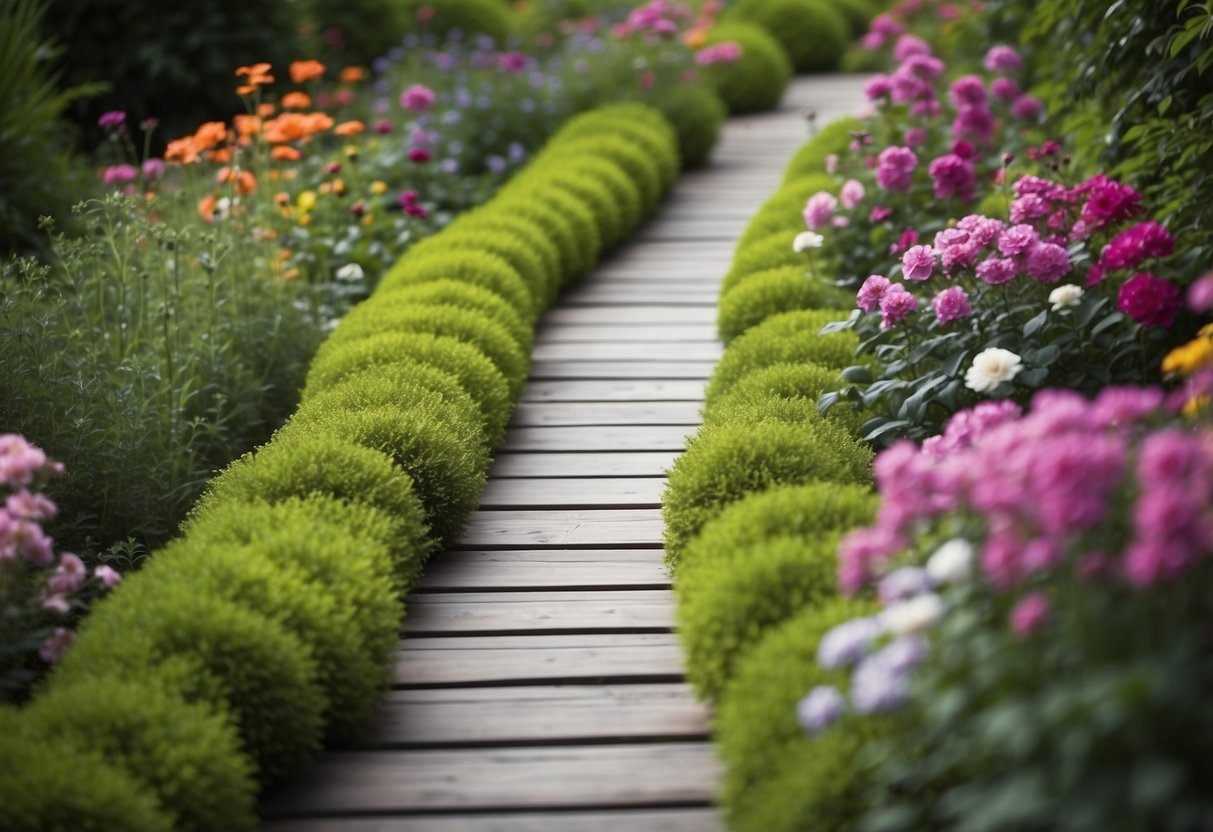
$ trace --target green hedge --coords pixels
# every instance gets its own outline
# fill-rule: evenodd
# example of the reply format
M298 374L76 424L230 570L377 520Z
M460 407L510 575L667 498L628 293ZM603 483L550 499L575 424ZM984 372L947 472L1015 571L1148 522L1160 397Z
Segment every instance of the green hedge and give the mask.
M852 299L851 295L829 285L820 277L808 272L804 264L780 267L750 274L743 282L724 294L719 303L717 322L718 336L726 345L750 329L777 314L798 310L813 310L829 307L845 308ZM844 317L844 312L836 312L838 318Z
M481 287L500 296L517 312L530 322L536 320L545 303L543 298L535 295L523 276L505 259L487 251L460 248L411 252L395 264L382 278L371 300L376 303L392 290L442 280L454 280Z
M453 28L461 31L464 36L477 35L488 35L498 44L504 46L510 34L512 23L509 8L498 0L394 0L393 6L401 15L400 19L407 27L401 35L410 32L445 37Z
M797 265L807 270L808 262L804 254L795 252L793 248L794 235L790 235L784 230L778 230L760 238L751 238L744 247L739 247L736 251L729 269L721 285L721 294L726 294L742 283L752 274L780 267Z
M769 419L796 422L820 416L819 399L823 393L837 390L844 382L838 370L810 362L789 362L776 364L748 373L725 394L704 409L704 424L723 424L742 421L764 421ZM862 409L850 402L838 402L830 409L824 417L835 422L857 436L859 428L868 417Z
M847 150L852 140L852 133L863 129L863 123L857 118L848 116L837 119L824 126L812 140L801 146L792 157L785 169L783 182L787 184L799 178L814 175L820 175L826 172L826 159L831 155L841 155Z
M714 91L704 86L692 85L679 88L666 93L656 104L669 120L677 134L680 158L684 169L700 168L707 164L711 153L718 141L723 123L727 116L727 106Z
M729 8L724 20L749 22L761 26L780 42L787 52L797 73L822 72L837 69L850 39L850 32L846 18L829 3L822 0L740 0Z
M783 45L759 25L739 21L719 24L709 31L705 45L709 47L723 43L736 43L741 49L740 60L730 63L720 62L706 67L706 74L731 114L740 114L767 111L778 107L793 72L791 61Z

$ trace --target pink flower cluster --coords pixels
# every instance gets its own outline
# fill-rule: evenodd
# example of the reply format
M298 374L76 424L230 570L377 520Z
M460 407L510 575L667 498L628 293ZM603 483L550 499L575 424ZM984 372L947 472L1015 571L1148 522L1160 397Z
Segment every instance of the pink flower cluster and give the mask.
M400 97L401 108L414 113L422 113L427 111L435 104L435 93L428 87L421 84L413 84L402 93Z
M641 34L656 38L675 36L680 30L679 20L690 17L690 11L680 4L661 0L650 0L650 2L635 8L631 11L625 21L613 27L612 32L615 36L623 38L635 34Z
M878 580L891 558L912 547L916 536L938 524L941 531L956 515L978 520L984 533L976 542L983 576L998 589L1010 589L1042 573L1067 568L1086 580L1101 576L1142 587L1177 578L1213 552L1213 435L1207 428L1153 426L1170 417L1162 390L1113 386L1090 401L1072 391L1046 390L1037 394L1027 416L1009 402L987 402L953 416L942 434L919 447L905 441L878 455L874 475L883 499L875 525L849 534L840 547L842 586L851 593ZM1126 526L1118 539L1108 539L1121 522Z
M707 47L696 53L696 63L702 66L706 66L718 63L734 63L742 58L742 47L735 42L729 41Z

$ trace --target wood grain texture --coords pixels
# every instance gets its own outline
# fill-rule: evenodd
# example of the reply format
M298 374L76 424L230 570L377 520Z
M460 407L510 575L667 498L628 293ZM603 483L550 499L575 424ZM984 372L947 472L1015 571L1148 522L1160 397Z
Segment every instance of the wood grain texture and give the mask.
M532 382L524 390L522 401L539 402L560 402L581 401L596 402L619 401L692 401L702 403L705 385L702 381L690 379L595 379L589 380L575 379Z
M575 811L525 812L485 815L420 815L377 817L299 818L269 822L263 828L265 832L724 832L723 823L712 808L646 810L618 809L611 811Z
M596 549L592 550L548 550L496 551L454 550L446 552L429 563L417 586L418 592L528 589L574 589L669 588L671 579L660 551L649 549Z
M578 477L662 477L670 470L680 452L674 451L646 452L552 453L546 454L498 453L490 470L490 478L537 477L541 478Z
M507 452L584 452L607 451L629 452L634 451L679 451L684 449L686 436L695 432L691 427L674 425L581 425L577 426L518 426L508 432L501 450Z
M459 548L503 547L510 548L661 547L663 525L660 511L656 509L625 509L621 510L510 510L473 512L460 539Z
M645 307L628 308L625 315L614 307L558 306L546 313L543 320L543 324L569 324L586 323L636 325L675 323L715 323L717 311L715 305L701 305L691 306L659 304L655 303Z
M546 591L416 593L410 597L405 624L406 636L430 635L517 634L552 632L669 631L674 627L674 597L669 589L644 590Z
M543 327L537 332L536 345L543 345L567 342L613 342L636 341L651 343L718 342L715 326L706 322L658 325L638 324L562 324Z
M661 477L615 477L593 478L580 477L576 478L515 478L490 480L482 494L480 506L484 509L521 508L658 508L666 480Z
M649 380L673 381L692 380L700 384L698 397L702 399L702 388L714 369L715 361L651 361L639 362L562 360L536 362L531 365L529 390L539 381L564 380L611 380L629 382ZM639 396L649 395L643 386L636 389ZM646 401L643 397L633 401ZM685 395L684 391L679 391L679 395ZM627 399L616 399L623 401L632 401Z
M536 344L533 354L536 361L622 361L645 362L694 361L717 362L723 354L723 345L713 340L678 343L674 344L660 341L612 341L584 342L576 341Z
M516 407L510 422L510 427L538 427L592 425L673 425L694 427L701 423L700 404L693 402L617 402L547 403L540 405L530 402L525 402Z

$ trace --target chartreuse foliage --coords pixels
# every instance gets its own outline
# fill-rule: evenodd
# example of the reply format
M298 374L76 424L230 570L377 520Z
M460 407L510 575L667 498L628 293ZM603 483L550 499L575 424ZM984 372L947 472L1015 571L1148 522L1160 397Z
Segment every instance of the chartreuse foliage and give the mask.
M721 286L722 295L729 293L753 274L780 267L798 265L803 269L806 264L804 255L794 251L789 233L779 230L759 238L753 238L744 246L737 248L729 271L725 276Z
M834 179L821 172L798 177L783 184L753 217L739 240L739 248L745 248L755 241L771 236L777 232L786 232L789 249L796 234L805 229L802 211L808 198L817 192L835 187Z
M705 165L718 140L723 122L727 116L727 107L714 91L704 86L692 85L673 90L663 96L658 105L677 133L680 158L684 169L695 169Z
M819 72L837 69L850 39L850 31L845 17L829 3L822 0L741 0L730 7L726 20L738 20L756 24L764 28L784 46L797 73Z
M786 184L805 176L826 174L827 156L843 154L847 150L852 140L852 133L862 129L862 123L858 118L848 116L834 120L820 129L813 139L801 146L792 157L785 169L783 182Z
M570 137L555 136L551 153L533 161L504 192L404 258L376 291L325 343L311 365L302 404L268 444L234 462L213 480L176 541L97 605L20 726L0 711L0 828L19 830L245 830L255 826L252 802L257 791L282 778L328 740L346 739L358 732L390 677L403 597L438 544L454 542L473 507L527 371L534 320L560 287L591 268L604 243L628 234L665 191L676 154L673 131L654 113L628 104L634 122L614 128L611 119L581 121Z
M828 307L845 308L845 304L851 300L850 295L806 274L805 266L792 265L749 274L744 281L723 295L719 303L717 325L719 337L726 345L750 329L774 315L795 310L812 310ZM845 317L840 311L835 317Z
M735 42L741 49L740 59L734 62L719 62L706 68L706 73L732 115L765 111L777 108L792 74L791 62L783 45L759 25L739 21L717 25L707 35L706 45Z
M718 424L772 420L795 422L821 417L819 403L821 395L837 390L842 382L842 375L837 369L824 367L812 362L790 362L771 365L747 374L725 394L704 409L705 424ZM863 409L849 401L838 403L828 411L824 418L834 421L856 435L860 426L869 417Z
M392 5L400 10L408 28L404 31L422 34L431 33L442 37L455 28L467 35L487 35L503 46L510 34L511 22L509 8L498 0L440 0L396 0Z

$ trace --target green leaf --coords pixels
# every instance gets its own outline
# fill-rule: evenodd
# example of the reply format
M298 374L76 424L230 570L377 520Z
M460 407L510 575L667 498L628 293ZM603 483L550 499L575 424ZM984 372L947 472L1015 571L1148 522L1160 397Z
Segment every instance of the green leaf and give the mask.
M1036 315L1024 324L1022 332L1024 338L1031 338L1045 326L1048 316L1048 310L1043 310Z
M870 368L864 365L854 365L846 368L842 371L842 375L843 379L851 383L864 384L870 384L874 379L873 375Z
M1124 320L1124 316L1118 312L1113 312L1100 321L1091 331L1091 336L1096 336L1114 326Z

